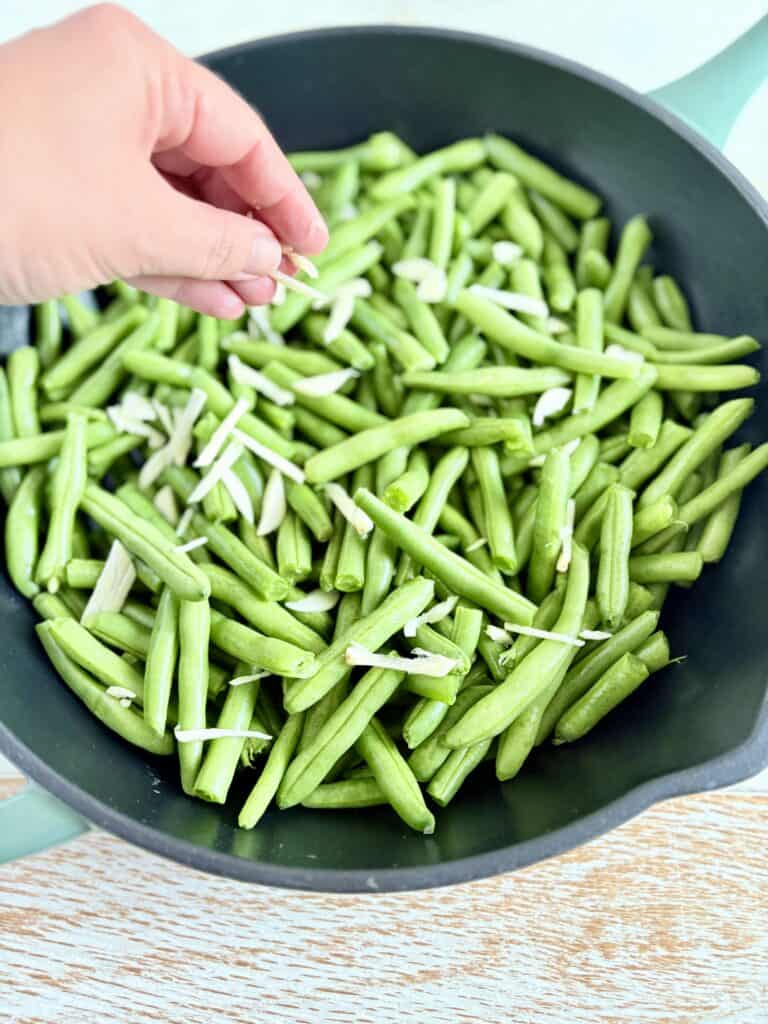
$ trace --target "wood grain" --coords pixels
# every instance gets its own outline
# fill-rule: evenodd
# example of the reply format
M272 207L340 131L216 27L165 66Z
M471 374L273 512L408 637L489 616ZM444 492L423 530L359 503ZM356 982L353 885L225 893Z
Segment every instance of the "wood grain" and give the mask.
M148 1021L197 1023L277 1021L304 1024L396 1024L408 1020L434 1024L619 1024L763 1024L768 1018L768 799L730 793L691 797L665 804L577 851L509 876L444 890L411 894L339 897L285 892L212 878L147 854L103 833L93 833L55 850L5 867L0 874L0 1021L16 1024L129 1024Z

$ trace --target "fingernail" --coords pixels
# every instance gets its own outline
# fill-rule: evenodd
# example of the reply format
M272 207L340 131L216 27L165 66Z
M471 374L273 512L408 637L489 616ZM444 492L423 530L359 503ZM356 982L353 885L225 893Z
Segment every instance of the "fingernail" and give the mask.
M308 237L305 247L306 251L310 254L314 254L318 253L324 249L328 242L329 235L327 226L322 218L319 217L313 221L308 233Z
M257 235L253 241L250 255L244 270L246 274L257 276L265 275L277 269L282 258L282 253L280 245L275 237L271 235Z

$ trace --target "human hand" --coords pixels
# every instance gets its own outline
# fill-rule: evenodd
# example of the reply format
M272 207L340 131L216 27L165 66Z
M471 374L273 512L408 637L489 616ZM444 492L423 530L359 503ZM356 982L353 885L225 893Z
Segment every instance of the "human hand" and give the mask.
M269 301L275 289L269 275L283 260L281 243L305 254L317 253L327 242L327 228L307 192L257 113L234 91L204 67L186 58L125 9L104 3L0 46L0 194L3 204L3 236L0 251L0 303L34 302L123 278L141 288L221 318L240 316L244 307Z

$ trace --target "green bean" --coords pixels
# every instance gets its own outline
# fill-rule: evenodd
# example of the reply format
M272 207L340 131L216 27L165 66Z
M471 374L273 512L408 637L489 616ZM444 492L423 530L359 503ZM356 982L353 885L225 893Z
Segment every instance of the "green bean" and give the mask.
M658 631L650 637L634 650L633 654L643 662L650 673L654 673L669 664L670 658L670 650L668 641L663 631Z
M544 297L541 282L538 263L530 259L524 258L516 261L509 270L511 287L514 291L543 301ZM518 315L522 321L536 331L543 333L547 333L547 320L546 316L522 312Z
M670 402L679 415L690 423L694 423L700 413L702 405L702 399L700 394L695 392L684 390L671 390L668 395Z
M730 541L739 511L741 500L741 490L736 490L718 505L704 522L704 527L698 545L698 550L705 564L717 562L723 557ZM723 452L719 462L718 479L726 479L730 471L740 464L749 453L749 445L741 445Z
M41 384L46 393L52 394L60 390L70 388L92 368L103 361L120 341L130 334L148 318L147 310L138 304L130 307L118 317L95 326L86 334L81 337L54 363L42 375Z
M648 485L640 496L638 504L641 508L653 503L664 495L676 496L686 477L690 474L744 422L754 409L754 399L735 399L721 405L707 417L678 449L664 468Z
M451 751L448 757L431 779L427 788L428 793L439 806L445 807L456 794L468 775L481 763L486 759L493 741L489 739L472 746Z
M399 752L396 745L380 722L373 716L356 741L357 750L365 759L389 803L403 821L416 831L429 835L433 833L435 826L434 817L427 807L417 781L408 765Z
M269 601L282 601L287 597L290 586L287 580L282 579L277 572L254 555L238 537L223 524L210 522L199 514L195 514L192 521L196 536L206 536L209 549L238 575L260 597Z
M660 325L661 321L655 306L652 293L645 289L637 279L637 273L628 293L627 306L627 316L634 331L640 332L647 327Z
M564 212L554 203L534 189L529 189L529 198L534 212L544 227L567 253L575 252L580 238L578 232L573 224Z
M619 484L612 486L607 493L605 512L603 516L600 543L600 552L596 588L597 599L602 619L610 629L615 629L623 621L629 597L630 576L629 572L630 554L633 537L633 492Z
M497 453L490 447L479 447L472 450L472 465L475 471L482 501L486 533L494 565L506 574L513 575L517 571L518 565L515 549L513 522L506 499Z
M444 718L434 731L413 750L408 759L408 764L418 782L426 782L431 779L451 754L451 749L445 742L445 735L463 716L470 708L491 691L491 687L484 684L477 684L466 687L458 696L455 703L448 709Z
M321 396L313 396L294 390L297 404L326 419L336 425L355 433L387 422L383 416L340 394L333 394ZM293 385L302 378L286 366L273 362L266 367L264 373L275 383L289 390L293 390Z
M235 400L218 379L198 366L192 366L152 352L131 351L124 358L125 369L143 379L159 383L167 383L180 388L198 388L206 394L208 409L222 419L235 406ZM246 413L238 420L238 428L242 431L286 458L292 458L294 445L250 413ZM290 374L288 369L271 364L270 369L285 369Z
M656 386L663 390L684 390L688 392L701 392L737 390L755 385L760 381L760 372L751 366L738 364L727 365L695 365L691 364L679 365L656 364L657 376Z
M662 319L667 326L677 330L690 332L692 328L688 305L682 293L673 278L665 275L655 278L653 282L653 293L656 305Z
M146 658L149 649L150 639L150 629L132 619L128 615L111 611L102 611L88 617L88 628L92 634L105 643L117 648L134 657L142 660ZM146 692L144 698L146 702Z
M225 802L246 741L245 738L221 737L210 742L194 784L194 794L205 800L221 804ZM229 688L216 724L220 729L247 730L251 722L260 685L258 679L245 684ZM239 665L238 671L247 672L247 666Z
M411 282L401 278L396 278L393 288L393 294L403 311L416 339L438 363L444 363L449 353L449 347L439 322L430 306L418 298L415 286Z
M600 443L600 448L599 455L600 461L611 464L615 464L628 455L631 450L626 434L620 433L605 437Z
M600 460L600 443L595 435L588 434L584 436L575 450L570 454L570 467L568 492L571 497L578 493Z
M574 741L583 737L606 715L640 686L650 674L644 662L631 653L626 653L595 683L593 687L565 712L556 725L554 743L559 744Z
M604 257L610 232L610 221L604 217L599 217L585 222L582 226L576 258L576 274L577 284L580 289L588 287L590 283L587 279L586 259L590 252Z
M516 665L503 682L471 708L446 734L445 743L452 748L461 748L493 737L504 731L530 702L564 676L574 656L576 648L557 640L544 640ZM562 610L555 624L555 632L575 637L579 632L584 615L589 583L589 558L584 548L574 545Z
M666 350L657 351L652 360L658 365L663 364L688 365L693 364L703 366L715 364L725 364L748 355L760 349L760 345L753 337L742 335L725 341L720 345L712 345L708 347L698 349Z
M580 219L587 219L595 217L600 208L600 200L594 193L567 179L543 162L527 153L520 147L503 137L491 134L485 137L485 146L489 160L496 167L514 174L526 187L535 189L542 195L554 202L566 212Z
M351 523L347 522L344 528L344 532L336 568L335 589L343 593L352 592L362 590L365 580L367 546L366 540ZM353 480L353 490L358 486L370 485L372 481L372 473L370 467L366 466L356 471Z
M391 220L396 218L414 205L414 199L410 196L396 196L398 197L371 206L363 211L355 218L336 227L325 250L313 258L317 267L324 268L330 264L334 264L343 256L349 253L355 253L379 233L382 227ZM377 265L377 256L365 270L357 271L350 276L357 276Z
M445 717L451 705L438 699L422 698L411 710L405 720L403 727L403 737L409 749L414 749L435 732ZM460 606L456 610L454 627L452 631L452 640L468 659L472 659L480 639L483 621L483 613L478 609ZM466 675L459 685L465 685Z
M629 431L627 438L630 447L643 449L652 448L656 444L662 426L663 412L663 400L657 391L650 391L631 409Z
M603 309L601 292L594 288L586 288L577 295L577 345L585 350L600 352L603 347ZM593 408L600 390L600 376L595 374L580 374L575 378L573 408L576 413Z
M379 132L371 135L365 142L342 149L313 152L296 152L289 154L289 160L297 174L309 170L323 172L335 169L342 164L351 161L357 161L364 170L385 171L409 163L415 158L411 149L392 132Z
M71 414L68 419L59 459L53 472L52 482L51 514L45 543L36 568L35 578L37 583L45 585L54 593L60 585L66 564L72 556L72 541L75 518L87 482L86 433L86 418Z
M659 470L691 436L691 430L671 420L664 420L654 445L647 449L639 449L629 454L619 468L621 483L633 490L637 490L641 484L656 474Z
M565 444L589 433L596 433L606 425L616 419L635 404L653 385L656 379L655 369L645 366L634 380L618 380L614 382L600 394L593 408L563 419L553 427L538 434L534 440L535 451L539 454L544 454L552 447Z
M315 703L337 683L349 676L351 669L345 660L345 653L350 643L356 643L370 650L377 650L384 644L409 621L420 613L432 599L434 583L419 576L390 593L376 610L356 621L346 634L338 638L318 656L314 675L291 686L285 700L287 711L303 710Z
M179 655L178 674L179 730L197 730L206 728L206 704L208 685L208 650L212 614L207 600L190 601L182 599L179 604ZM194 795L194 783L202 762L204 745L201 740L177 744L182 787L187 794Z
M181 598L188 600L198 600L209 594L208 580L185 553L176 551L170 542L154 525L138 518L123 502L90 482L85 488L81 502L82 509L109 533L115 536L130 551L143 561Z
M12 441L15 437L15 433L6 373L4 367L0 367L0 451L4 449L7 442ZM0 491L5 501L9 503L21 481L21 470L14 466L0 470Z
M469 291L465 290L459 293L455 303L456 309L460 312L482 332L505 349L532 361L578 373L595 373L610 377L621 378L639 377L643 371L638 366L626 360L555 341L549 337L534 331L495 304Z
M636 513L633 520L632 543L633 548L642 544L650 538L658 534L675 521L678 514L678 504L671 496L665 496L653 504L647 506Z
M413 525L429 534L433 533L439 519L440 510L446 502L451 490L466 468L469 456L466 448L454 448L447 452L436 465L424 494L413 517ZM398 586L416 572L416 565L407 551L401 558L395 580Z
M334 531L325 549L322 560L319 577L320 588L325 592L334 591L338 562L345 531L345 521L338 512L333 522Z
M339 362L319 352L292 346L277 346L269 342L251 338L238 332L223 339L221 345L223 350L238 356L243 362L253 367L259 368L276 361L284 364L303 376L313 376L335 371L340 368ZM301 327L307 327L305 321ZM362 368L370 368L370 365Z
M632 579L641 584L689 582L695 581L701 573L704 564L699 553L695 551L676 552L636 555L629 559L629 569Z
M130 481L117 488L116 495L129 509L139 517L151 523L170 543L176 545L181 542L173 526L166 519L151 499L135 484ZM195 475L190 472L190 477Z
M649 638L656 628L659 617L658 611L648 610L629 622L621 630L605 641L600 643L595 649L579 661L566 675L543 715L536 739L537 745L549 736L563 713L585 694L598 679L623 655L636 649Z
M604 290L610 281L613 271L611 263L604 254L593 249L586 253L583 261L584 275L584 286Z
M375 778L364 778L348 779L320 785L301 802L303 807L315 809L355 809L387 804L388 800Z
M429 179L437 176L470 170L483 163L486 156L486 147L481 139L465 139L417 159L406 166L389 172L378 179L371 190L371 197L376 200L383 200L413 192Z
M405 416L381 426L365 430L310 458L305 467L307 478L314 483L322 483L335 479L376 459L402 445L415 445L446 432L467 426L469 421L465 414L456 409L439 409Z
M76 295L69 294L61 297L60 301L65 310L70 331L74 338L78 339L92 331L97 325L99 321L99 315L94 309L88 306Z
M73 413L82 415L89 419L105 423L109 420L104 410L79 405L69 402L59 402L55 403L46 403L39 408L39 416L41 425L55 422L66 421L68 414Z
M428 254L431 261L444 270L447 266L452 252L455 212L456 186L453 178L441 178L436 181L434 188L435 200L433 208L432 225Z
M37 466L28 470L10 502L5 523L5 544L6 566L11 581L19 592L30 599L40 591L34 576L38 557L43 488L46 477L45 468Z
M312 566L311 542L307 528L295 513L288 511L284 517L278 529L277 534L276 550L279 575L291 584L303 581L310 575Z
M360 163L355 160L348 160L338 166L324 182L317 191L314 198L325 214L329 226L333 227L340 222L342 214L347 206L353 205L357 197L360 185Z
M527 199L522 188L517 184L512 190L506 205L501 212L500 218L505 232L511 240L520 245L526 255L537 262L541 257L544 243L541 225L531 210Z
M551 588L555 577L556 565L562 546L562 532L566 523L570 478L570 462L568 454L561 449L554 448L548 453L542 471L539 494L535 512L527 588L535 602L542 601Z
M85 589L90 590L94 588L104 567L104 561L99 559L77 558L72 558L67 564L64 575L64 580L67 586L76 589Z
M159 325L155 344L158 351L163 352L171 351L176 343L179 324L181 307L174 301L168 298L158 298L155 309L159 317Z
M351 323L371 339L382 343L394 359L406 370L430 369L435 366L435 359L417 338L393 324L379 313L365 299L356 300Z
M134 598L128 597L123 604L122 614L131 619L132 621L151 629L154 623L156 614L156 609Z
M556 368L521 368L509 366L505 367L486 367L462 371L415 371L404 373L403 378L406 387L446 394L459 395L521 396L541 393L551 388L568 383L569 375Z
M329 258L315 262L322 263L322 268L313 285L319 292L331 295L341 285L363 274L382 259L383 247L377 242L368 242L360 247L342 253L333 259ZM312 301L308 296L292 291L280 306L275 307L271 317L271 322L273 329L282 335L297 324L309 309Z
M68 618L50 620L50 631L55 641L65 654L106 686L118 686L129 690L135 694L135 699L138 704L143 704L144 694L142 677L135 668L95 637L83 626L72 618Z
M583 484L574 494L575 518L577 523L606 491L610 485L619 481L619 472L614 466L598 461L590 471Z
M405 260L426 257L428 242L430 235L430 229L432 212L431 203L424 201L417 206L410 231L403 247L401 258Z
M41 365L45 369L58 358L62 341L62 327L58 302L55 298L40 303L35 308L36 346L39 352Z
M40 364L38 350L30 346L22 346L13 350L8 357L6 367L11 409L15 436L20 438L34 436L40 434L40 425L37 402L37 383Z
M302 802L322 781L341 755L353 746L378 710L391 698L403 677L403 673L391 670L374 668L365 673L350 693L323 725L311 743L300 752L290 765L282 781L278 794L278 806L283 809Z
M128 742L158 756L173 754L173 737L166 732L159 736L145 724L140 715L131 708L123 708L118 701L107 695L99 684L61 649L51 632L55 625L50 621L38 623L35 628L42 644L51 662L65 683L97 719Z
M87 457L88 471L89 475L97 479L101 479L106 475L117 460L133 451L143 443L144 439L138 435L130 434L122 434L112 440L90 449Z
M404 513L410 510L423 495L429 482L429 462L424 452L417 448L411 454L408 460L406 471L386 486L383 495L384 501L398 512Z
M743 339L750 336L741 336L737 339L718 334L692 332L691 328L682 330L664 326L648 326L642 330L642 336L648 343L652 343L657 350L681 353L685 351L701 351L720 348L730 342Z
M304 713L290 714L272 746L266 764L240 812L238 819L238 827L246 829L254 828L278 791L301 734L304 718Z
M287 490L287 502L290 507L307 527L318 542L324 542L328 540L333 531L331 519L325 506L322 501L308 485L304 484L289 483Z
M453 593L475 603L503 619L530 624L536 607L520 595L489 578L464 558L446 549L423 529L392 510L368 491L360 491L355 497L356 502L373 520L376 526L383 531L416 562L422 565Z
M32 598L32 604L37 614L43 619L48 620L64 618L75 618L75 614L63 600L61 591L55 595L51 594L46 591L41 591Z
M210 563L203 563L200 567L209 579L212 597L234 608L243 619L261 633L315 653L324 649L325 643L316 631L303 624L291 613L276 602L260 599L231 571Z
M148 726L161 735L166 726L170 696L179 652L179 627L180 611L179 600L170 588L165 587L161 594L157 612L152 628L150 642L146 657L144 676L144 718Z
M466 214L471 235L476 236L482 232L492 221L496 219L507 204L517 184L516 179L510 174L502 172L489 175L488 179L479 190L475 192Z
M627 223L622 231L612 275L605 292L604 311L606 320L620 322L625 310L630 287L635 274L646 250L652 239L652 235L644 216L635 216Z
M734 494L739 493L747 484L768 467L768 444L763 444L742 459L726 473L719 476L711 485L680 505L677 515L680 521L690 526L714 512L720 505Z

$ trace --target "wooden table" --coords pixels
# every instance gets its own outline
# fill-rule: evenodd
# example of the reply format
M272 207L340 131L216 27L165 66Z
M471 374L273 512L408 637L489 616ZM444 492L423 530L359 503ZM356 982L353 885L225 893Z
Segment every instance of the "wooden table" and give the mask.
M217 879L157 858L99 831L0 869L0 1022L11 1024L107 1024L257 1022L296 1024L578 1024L764 1024L768 1018L768 782L764 776L747 787L671 801L578 850L511 875L442 890L409 894L341 897L289 892ZM0 778L0 798L11 794L22 780Z

